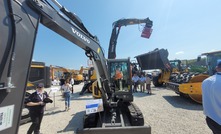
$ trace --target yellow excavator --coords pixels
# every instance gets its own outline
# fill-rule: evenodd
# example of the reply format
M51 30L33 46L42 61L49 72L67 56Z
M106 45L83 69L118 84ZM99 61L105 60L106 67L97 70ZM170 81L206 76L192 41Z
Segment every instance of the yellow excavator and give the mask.
M89 67L87 70L87 74L86 74L84 82L84 86L82 88L81 93L80 91L79 95L82 95L86 92L92 93L93 92L93 88L97 88L94 86L97 86L97 79L96 72L94 68L95 67ZM96 97L96 94L95 96L93 95L94 98L101 98L101 95L99 91L99 97Z
M8 134L14 134L18 133L18 130L21 114L29 71L33 54L38 27L40 23L43 25L84 50L87 57L92 60L97 76L98 85L101 92L102 103L98 103L103 107L102 111L92 113L84 115L82 128L77 129L76 134L108 134L112 133L129 134L151 134L151 127L148 125L144 125L144 118L140 109L133 102L133 96L131 87L130 68L130 59L118 59L106 60L104 53L97 37L91 34L77 15L69 11L63 6L55 0L51 0L57 8L53 7L48 0L0 0L0 24L1 30L0 35L1 39L0 42L1 46L0 53L0 96L1 104L0 108L3 113L3 118L7 117L7 125L5 122L0 129L1 133ZM113 81L111 80L110 73L115 69L116 65L123 65L125 76L123 88L117 88L113 86ZM152 26L152 21L148 19L147 25L150 29ZM56 10L60 8L60 12Z

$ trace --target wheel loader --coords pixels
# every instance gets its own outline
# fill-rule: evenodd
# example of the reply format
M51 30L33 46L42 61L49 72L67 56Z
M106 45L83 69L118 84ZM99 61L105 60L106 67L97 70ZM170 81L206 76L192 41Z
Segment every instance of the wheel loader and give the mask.
M152 80L155 87L159 87L163 86L163 84L167 83L172 75L176 73L179 73L181 60L177 60L169 61L167 58L169 53L168 52L166 49L160 49L156 48L156 49L147 53L136 56L134 57L136 58L139 65L141 69L141 70L145 70L158 69L160 70L158 74L157 72L154 76L153 74Z
M179 72L171 65L174 61L172 62L167 59L168 55L168 51L164 49L157 49L155 50L145 54L136 56L138 62L142 70L155 69L161 69L162 71L158 75L153 77L153 84L156 86L161 86L165 83L166 88L170 89L174 91L181 96L189 97L194 101L198 103L202 103L202 92L201 85L203 80L214 74L214 71L217 60L221 59L221 51L212 52L204 53L200 56L206 56L206 63L208 70L208 71L204 73L194 72L189 72L185 69L178 67ZM198 61L200 58L199 56Z
M46 0L0 0L0 24L1 30L0 35L1 39L0 42L1 46L0 53L0 100L1 104L0 109L4 118L7 117L7 125L5 122L0 129L0 134L14 134L18 133L19 123L25 94L25 90L27 83L28 73L30 68L39 23L43 25L61 36L84 50L87 57L92 60L94 68L95 68L97 75L98 86L101 92L103 111L91 114L85 114L84 119L84 125L83 129L78 129L76 133L87 134L108 134L112 133L129 134L151 134L151 127L148 125L144 125L144 118L142 113L138 107L133 102L133 96L131 88L131 82L128 73L127 73L130 67L129 59L114 59L109 62L107 60L104 56L104 53L97 37L91 34L77 15L69 11L63 6L55 0L52 0L52 3ZM124 68L126 77L122 81L122 88L116 88L113 82L110 78L110 72L108 70L117 64L121 64ZM150 28L152 27L152 21L147 18L148 23L147 23ZM57 8L53 7L52 4L57 6Z

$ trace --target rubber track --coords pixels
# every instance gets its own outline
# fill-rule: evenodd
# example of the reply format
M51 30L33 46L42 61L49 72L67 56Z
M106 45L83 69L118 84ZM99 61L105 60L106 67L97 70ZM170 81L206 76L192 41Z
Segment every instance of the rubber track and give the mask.
M143 126L144 124L144 120L143 115L141 111L138 107L138 106L131 102L130 102L128 106L129 114L130 112L130 117L131 125L134 126Z

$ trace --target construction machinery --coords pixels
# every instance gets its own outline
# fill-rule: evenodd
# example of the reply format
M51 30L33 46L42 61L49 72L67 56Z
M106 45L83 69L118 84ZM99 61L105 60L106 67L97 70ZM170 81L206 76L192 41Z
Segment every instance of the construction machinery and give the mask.
M133 98L130 79L127 78L123 89L119 90L111 86L112 83L108 69L112 68L111 65L117 63L122 62L123 65L128 66L129 59L116 60L111 60L108 64L100 45L97 37L92 35L86 28L78 16L68 10L55 0L51 1L60 9L60 13L46 0L2 0L0 3L0 16L1 38L0 43L1 47L0 52L0 100L1 104L0 108L1 114L1 123L0 132L1 134L5 133L12 134L18 133L19 123L25 94L25 90L28 78L29 71L33 54L34 46L38 28L40 23L84 50L86 54L92 61L97 74L98 86L102 93L102 101L103 111L98 113L89 114L84 116L84 128L80 130L77 130L77 133L90 133L103 134L112 133L133 134L137 133L142 134L151 134L151 129L149 125L144 125L144 120L142 112L139 109L133 102ZM127 70L129 75L129 67L125 67L125 74ZM152 21L149 20L149 26L152 26ZM90 124L94 124L91 127Z
M145 24L145 25L142 31L141 36L142 37L149 38L152 32L152 24L151 26L149 18L141 19L131 18L129 19L120 19L116 21L112 24L112 31L109 43L108 55L108 59L115 59L116 57L116 50L117 40L122 26L125 26L139 24Z
M189 97L193 100L198 103L202 103L202 81L204 80L215 73L215 68L218 60L221 60L221 51L215 51L213 52L209 52L201 54L198 58L197 58L199 62L202 56L206 58L206 61L207 71L203 73L196 72L192 72L181 74L176 77L176 79L172 79L171 81L167 83L167 88L174 90L177 94L181 94L180 95Z
M81 70L70 70L71 76L72 78L73 76L74 82L75 85L79 84L84 81L83 72L84 69L82 65L80 69Z
M156 69L161 69L162 71L153 77L153 84L156 86L161 86L165 83L166 88L171 89L181 96L189 97L190 98L194 101L198 103L202 103L202 92L201 85L203 80L214 74L214 72L217 60L221 59L221 51L212 52L206 53L204 53L200 56L206 56L207 58L206 63L208 70L208 71L203 73L187 71L187 69L182 67L179 60L171 61L167 60L168 55L168 51L164 49L157 49L155 50L145 54L136 56L137 60L139 64L143 70Z
M50 65L50 71L51 79L53 80L58 79L58 80L62 78L63 76L65 80L66 79L69 77L70 77L71 73L70 75L69 69L59 66L54 65Z
M148 38L149 38L152 32L152 24L150 22L149 18L142 19L132 18L129 18L125 19L120 19L114 22L113 21L112 27L112 31L109 43L108 55L108 59L115 59L116 57L116 52L117 40L122 26L125 26L139 24L144 24L143 31L142 29L141 37ZM95 80L94 82L95 82L92 87L92 92L94 97L96 98L100 98L101 93L100 92L98 87L97 89L97 85ZM135 62L134 64L131 65L135 65Z
M169 60L168 61L168 57L167 59L169 53L168 52L166 49L158 49L158 48L154 50L147 53L136 56L134 57L136 58L139 65L141 69L142 70L146 70L157 69L161 70L157 74L153 76L152 81L153 79L153 84L157 87L159 87L163 85L164 83L168 82L174 67L174 71L176 70L174 66L172 69L172 67ZM177 60L175 61L174 59L173 63L177 63L173 65L178 65L179 63L179 61Z
M45 88L51 87L50 69L50 67L46 66L44 62L42 62L32 61L31 64L30 72L29 73L27 86L27 90L36 89L36 85L39 83L44 83Z
M79 95L82 95L86 92L92 93L93 91L93 87L95 92L95 86L97 86L97 79L96 72L94 68L95 67L90 67L87 69L87 73L85 73L84 86L82 88L81 93L80 91ZM99 89L98 93L99 91L98 95L99 93L99 97L96 97L96 95L93 95L94 98L101 98L101 94Z

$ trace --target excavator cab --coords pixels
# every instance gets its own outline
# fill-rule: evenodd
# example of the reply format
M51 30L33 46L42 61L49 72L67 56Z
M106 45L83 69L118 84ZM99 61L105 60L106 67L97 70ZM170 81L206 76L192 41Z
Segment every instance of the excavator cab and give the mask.
M121 99L119 100L129 102L133 101L133 99L131 87L131 77L130 64L130 60L129 58L127 59L109 59L107 63L108 63L108 67L109 77L111 85L112 88L115 94L116 99Z

